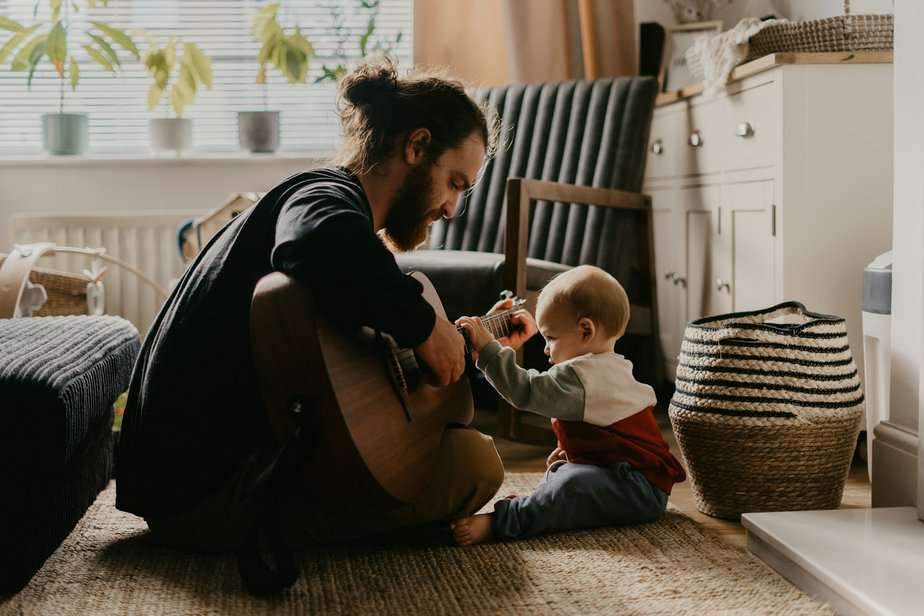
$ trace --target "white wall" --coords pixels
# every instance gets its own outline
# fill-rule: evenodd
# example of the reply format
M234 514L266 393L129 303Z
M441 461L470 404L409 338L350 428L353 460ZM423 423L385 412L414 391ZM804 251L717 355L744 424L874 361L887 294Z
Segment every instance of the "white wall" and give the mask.
M843 0L736 0L714 12L713 19L722 19L726 29L734 26L740 19L750 16L761 16L772 14L794 20L807 20L824 18L843 14ZM674 23L673 12L664 0L635 0L636 21L640 22L649 21L656 21L666 26ZM851 5L851 14L886 13L893 13L893 0L852 0Z
M160 210L167 209L207 211L219 207L230 193L266 190L293 173L317 166L318 159L275 157L243 157L235 158L143 159L116 160L55 158L22 161L0 160L0 253L10 250L9 217L14 213Z

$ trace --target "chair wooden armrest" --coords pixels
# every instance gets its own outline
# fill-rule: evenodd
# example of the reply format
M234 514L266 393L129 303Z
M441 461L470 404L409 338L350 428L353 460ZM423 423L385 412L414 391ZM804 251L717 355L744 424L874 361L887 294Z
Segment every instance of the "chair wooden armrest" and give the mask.
M505 287L519 296L523 296L526 290L526 266L529 220L529 201L540 200L598 206L616 209L637 211L648 218L649 244L653 249L651 221L651 201L648 195L615 189L598 188L523 178L508 178L506 190L506 209L505 264L504 279ZM654 279L652 270L652 284Z
M615 189L598 188L523 178L508 178L506 188L506 217L504 280L505 288L513 291L517 297L526 297L526 262L528 246L529 214L530 201L539 200L597 206L636 212L644 218L648 247L645 266L651 290L650 321L650 333L653 340L656 365L659 351L658 336L656 286L654 271L654 253L651 199L648 195ZM520 413L501 400L499 435L515 440L540 444L550 443L550 431L524 424L518 420ZM522 350L518 354L518 360L522 362Z

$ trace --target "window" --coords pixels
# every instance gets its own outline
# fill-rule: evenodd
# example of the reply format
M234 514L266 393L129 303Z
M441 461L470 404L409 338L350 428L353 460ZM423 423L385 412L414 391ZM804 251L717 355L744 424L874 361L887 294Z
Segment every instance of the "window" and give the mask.
M339 125L335 112L336 84L330 81L315 83L323 65L338 65L338 47L346 57L346 66L352 66L359 57L358 40L366 30L370 12L357 0L280 0L279 20L287 30L297 23L314 48L306 84L289 84L275 69L268 68L266 90L256 84L258 43L251 33L251 21L258 8L267 3L254 0L109 0L108 6L88 10L86 0L76 0L81 11L71 14L73 32L68 48L80 62L80 81L76 92L65 86L64 111L89 113L89 152L100 154L139 153L149 151L148 120L154 117L173 117L165 97L158 110L148 111L146 98L152 80L140 62L118 49L124 67L114 76L90 60L83 49L87 21L100 20L129 32L143 28L161 46L170 35L198 45L212 60L214 83L212 90L202 90L182 116L192 118L196 151L233 152L238 150L237 111L270 109L281 111L281 150L318 154L331 152L339 141ZM61 85L52 65L44 60L35 73L30 92L27 88L27 72L11 72L8 57L0 68L0 155L10 156L42 153L40 114L57 112ZM400 31L401 38L391 51L405 69L411 65L413 18L413 0L380 0L374 38L393 42ZM31 25L35 3L39 6L38 19L48 20L48 0L0 0L0 15ZM143 56L148 45L142 37L134 37ZM11 34L0 29L0 46Z

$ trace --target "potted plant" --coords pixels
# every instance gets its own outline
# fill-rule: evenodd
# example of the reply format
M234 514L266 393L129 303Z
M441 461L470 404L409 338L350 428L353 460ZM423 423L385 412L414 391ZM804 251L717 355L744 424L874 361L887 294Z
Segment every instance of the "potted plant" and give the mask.
M79 61L68 43L82 37L72 29L71 12L79 11L78 3L49 0L50 14L48 21L27 27L9 18L0 16L0 30L10 31L11 35L0 48L0 63L11 57L11 71L28 71L27 88L31 90L31 84L38 65L46 58L53 64L59 80L60 92L58 113L42 114L43 146L51 154L80 154L86 151L88 143L88 115L83 113L64 113L66 83L75 91L80 77ZM89 58L113 74L122 64L115 47L120 47L137 59L140 54L131 37L123 31L99 21L90 21L85 35L92 41L82 46ZM96 8L97 4L107 5L109 0L87 0L88 9Z
M211 90L213 82L211 62L206 54L194 43L182 42L183 56L177 59L177 39L171 36L163 47L158 47L152 40L143 60L144 67L155 81L149 89L147 101L149 109L153 111L163 99L166 118L153 118L148 122L152 148L159 151L172 150L179 153L192 147L192 120L182 117L184 109L193 103L201 85ZM175 115L170 117L170 107ZM168 87L170 91L166 97Z
M380 4L380 0L358 0L358 11L366 17L366 29L359 38L357 42L359 52L358 57L359 61L363 61L370 55L387 55L402 41L403 32L398 32L393 40L383 40L375 35ZM338 43L334 54L340 61L332 67L325 64L321 67L322 73L314 82L337 81L348 73L346 48L351 36L347 25L347 21L340 7L336 6L332 11L332 30Z
M288 34L278 21L279 3L270 3L258 10L253 20L252 26L253 33L261 44L258 56L259 67L255 81L262 88L264 109L260 111L242 111L238 113L239 141L241 147L255 153L270 153L275 151L279 144L279 112L268 110L267 64L271 64L291 83L305 83L308 72L308 62L315 52L309 40L304 37L297 25Z

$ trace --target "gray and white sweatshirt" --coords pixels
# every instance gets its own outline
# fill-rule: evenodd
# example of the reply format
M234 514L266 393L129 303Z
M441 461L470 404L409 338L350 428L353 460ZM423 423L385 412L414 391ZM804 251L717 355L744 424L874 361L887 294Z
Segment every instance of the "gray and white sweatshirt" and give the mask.
M517 408L553 419L584 422L601 427L609 426L656 404L655 392L651 387L634 379L631 362L614 352L582 355L552 366L545 372L523 368L516 364L515 351L492 340L479 354L477 366L500 395Z

